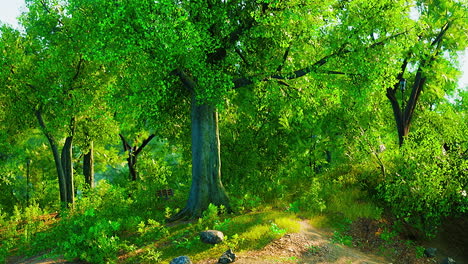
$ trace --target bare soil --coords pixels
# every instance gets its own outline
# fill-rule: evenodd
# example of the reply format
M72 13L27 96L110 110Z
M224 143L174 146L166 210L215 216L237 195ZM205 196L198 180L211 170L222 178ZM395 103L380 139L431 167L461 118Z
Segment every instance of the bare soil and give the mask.
M288 234L279 239L273 241L264 248L257 251L250 251L238 253L235 263L242 264L261 264L284 263L309 263L326 264L330 263L343 264L355 263L364 264L392 263L383 257L375 255L371 253L363 253L356 249L331 243L330 238L332 234L326 231L317 229L309 224L307 220L300 221L301 229L299 233ZM213 264L217 263L217 259L210 259L197 262L195 264Z

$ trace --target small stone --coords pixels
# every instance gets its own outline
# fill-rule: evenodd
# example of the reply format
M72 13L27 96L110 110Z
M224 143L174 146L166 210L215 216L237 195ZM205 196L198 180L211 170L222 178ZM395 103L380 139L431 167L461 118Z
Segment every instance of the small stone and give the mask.
M187 256L180 256L178 257L173 259L170 263L171 264L192 264L192 263L189 257Z
M217 244L222 242L224 238L224 234L220 231L214 230L208 230L200 233L200 238L202 242L209 244Z
M456 264L456 261L453 259L449 257L448 257L444 259L443 259L441 263L442 264Z
M231 263L235 261L236 257L235 253L233 253L231 249L230 249L223 253L223 255L219 258L218 263L219 264L226 264Z
M424 255L429 258L432 258L436 256L437 249L435 248L426 248L424 252Z

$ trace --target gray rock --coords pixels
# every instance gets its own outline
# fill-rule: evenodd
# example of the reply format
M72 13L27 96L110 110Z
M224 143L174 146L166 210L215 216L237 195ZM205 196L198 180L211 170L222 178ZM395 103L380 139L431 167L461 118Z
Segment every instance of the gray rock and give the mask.
M436 256L437 249L435 248L426 248L424 251L424 255L429 258L432 258Z
M219 264L226 264L231 263L235 261L236 257L235 253L233 253L231 249L230 249L223 253L223 255L219 258L218 263Z
M446 257L448 258L443 259L441 263L442 264L456 264L456 261L449 257Z
M202 242L209 244L217 244L222 242L224 238L224 234L220 231L214 230L208 230L200 233L200 238Z
M171 264L192 264L192 263L189 257L187 256L180 256L178 257L173 259L170 263Z

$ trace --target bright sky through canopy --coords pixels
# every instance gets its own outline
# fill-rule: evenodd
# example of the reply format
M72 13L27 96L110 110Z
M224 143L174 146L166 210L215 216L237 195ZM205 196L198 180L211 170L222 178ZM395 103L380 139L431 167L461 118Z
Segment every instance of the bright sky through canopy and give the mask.
M25 4L24 0L0 0L0 21L13 26L18 29L18 25L17 18L21 13L23 11L25 11Z
M22 12L26 10L24 0L0 0L0 21L11 25L18 29L19 26L17 20L17 18ZM464 89L468 87L468 50L465 50L464 54L459 58L461 59L460 63L463 74L459 81L459 87L464 88Z

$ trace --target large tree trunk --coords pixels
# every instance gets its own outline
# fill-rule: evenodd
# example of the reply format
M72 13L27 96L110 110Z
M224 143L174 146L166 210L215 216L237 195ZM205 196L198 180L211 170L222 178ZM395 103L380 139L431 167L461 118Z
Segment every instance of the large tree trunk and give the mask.
M197 83L187 74L183 70L177 69L173 73L178 76L183 84L192 94L191 106L192 142L192 183L187 204L185 208L170 219L173 221L184 218L191 218L200 217L203 211L207 209L210 203L218 206L223 205L227 211L231 211L229 200L228 196L221 181L221 170L220 145L218 123L218 114L215 107L206 103L199 103L196 97Z
M62 165L65 178L66 189L67 197L67 201L66 201L68 205L73 204L74 204L74 197L75 199L74 190L74 177L73 170L72 153L72 149L73 135L67 137L64 144L61 155L61 165Z
M221 181L221 170L220 145L218 123L218 114L215 107L207 104L199 104L193 95L192 102L191 112L192 132L192 183L188 201L185 209L175 216L173 220L188 217L200 217L203 211L207 209L210 203L218 206L223 205L230 212L229 198Z
M85 178L85 182L90 188L94 188L95 187L94 178L94 148L93 141L90 141L89 149L87 153L85 155L84 153L83 162L83 174Z

